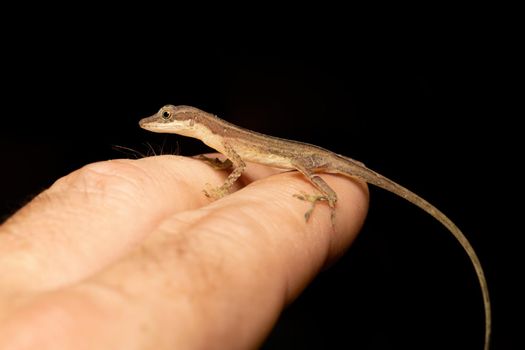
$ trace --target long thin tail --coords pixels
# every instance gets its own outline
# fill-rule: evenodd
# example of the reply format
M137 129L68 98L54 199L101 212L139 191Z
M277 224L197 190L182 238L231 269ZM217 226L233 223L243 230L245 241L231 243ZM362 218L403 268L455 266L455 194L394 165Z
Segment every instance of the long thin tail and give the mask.
M369 183L391 192L403 198L419 207L436 219L448 229L459 242L469 257L475 269L482 292L485 314L485 337L484 350L489 350L491 327L491 307L488 288L485 275L480 262L472 246L462 232L447 216L431 204L416 194L391 180L369 169L360 163L345 157L344 165L340 164L337 168L344 168L341 174L345 175L345 173L358 177Z

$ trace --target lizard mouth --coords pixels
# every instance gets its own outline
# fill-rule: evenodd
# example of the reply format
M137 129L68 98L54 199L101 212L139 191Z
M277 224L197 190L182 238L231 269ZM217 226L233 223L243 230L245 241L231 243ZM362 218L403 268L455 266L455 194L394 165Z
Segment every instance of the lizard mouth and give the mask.
M180 125L176 123L169 123L157 120L159 119L154 117L148 117L150 118L145 118L139 121L139 126L144 129L149 131L156 132L161 132L178 133L177 131L182 130L180 129L185 129L183 125Z
M139 122L139 126L144 129L151 131L166 129L167 127L166 123L160 122L159 123L159 119L157 115L153 115L153 116L141 119Z
M142 128L149 130L149 128L148 128L152 123L154 121L154 117L146 117L148 118L144 118L139 121L139 126Z

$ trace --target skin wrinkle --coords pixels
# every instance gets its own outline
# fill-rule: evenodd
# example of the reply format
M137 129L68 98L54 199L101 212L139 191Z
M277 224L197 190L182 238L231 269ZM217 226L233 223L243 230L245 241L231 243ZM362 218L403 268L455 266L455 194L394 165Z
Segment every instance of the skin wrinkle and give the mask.
M197 270L193 269L192 277L193 281L198 276L197 281L202 280L204 283L197 283L205 288L203 289L193 289L189 294L193 296L193 299L199 299L199 295L202 295L205 299L210 292L215 290L219 286L217 283L220 279L221 283L224 283L225 277L230 273L230 269L226 269L220 268L220 262L223 256L219 255L212 259L216 261L212 264L204 264L209 267L201 271L201 269ZM192 240L199 237L190 231L188 235ZM189 262L184 263L197 268L200 265ZM212 233L206 235L209 237L205 240L209 243L209 238L217 236ZM155 245L169 246L162 242L155 242ZM227 249L230 251L240 251L237 249ZM222 276L219 280L217 277L217 273ZM223 245L226 241L221 240ZM170 296L168 293L167 297L169 300ZM195 230L197 230L198 226L195 226ZM204 232L209 232L209 230L204 230ZM176 297L178 293L175 293L174 297ZM214 281L216 283L209 283ZM195 272L199 272L196 275Z
M236 198L235 193L221 201L221 206L223 211L227 211L229 206L242 204L236 211L238 212L234 215L240 215L239 211L243 211L245 199ZM268 260L268 255L274 251L272 249L266 250L263 252L261 252L261 247L267 246L267 244L258 244L254 246L248 245L243 245L240 247L235 247L234 249L230 249L230 251L236 251L249 249L253 247L254 248L253 252L259 254L266 257L266 260ZM259 227L260 229L264 227L260 222L272 222L265 219L259 215L251 215L246 212L241 214L242 216L251 218L251 222L245 227ZM223 227L230 222L234 222L235 217L229 218L223 214L219 211L214 214L212 212L212 220L215 216L221 220L226 221L224 225L219 222L221 221L216 222L216 227ZM242 242L237 237L243 237L238 235L243 233L241 232L233 232L226 235L228 239L236 238L231 242L236 246ZM202 231L210 233L208 239L216 239L217 237L215 227L207 227ZM272 240L275 236L270 234L272 231L267 228L264 229L269 234L265 235L258 235L257 238L259 239L266 238L266 242L268 239ZM199 226L199 222L191 224L192 230L198 230ZM259 201L260 205L267 206L270 202L263 200L265 199L261 197L262 201ZM285 198L291 198L291 196L287 196L286 194L278 193L278 195L282 195L284 199ZM303 223L303 219L301 215L298 215L299 219L298 222ZM275 215L269 212L268 219ZM326 260L326 255L322 256L322 260ZM326 237L328 236L318 235L318 237ZM327 244L327 240L323 240L325 245ZM261 213L266 213L266 210L262 210ZM316 225L312 223L314 228L314 231ZM267 180L261 180L262 183ZM290 182L294 182L293 178ZM284 188L288 188L285 184ZM253 211L252 214L256 214ZM290 294L288 291L286 294ZM244 191L246 192L249 188ZM191 235L191 229L190 232L190 237ZM272 242L272 247L274 244ZM280 226L282 227L282 223ZM238 202L243 201L240 203Z
M53 188L60 189L67 189L82 186L88 188L99 188L102 190L106 189L106 186L99 186L99 184L106 185L107 182L116 180L116 184L123 180L138 189L142 188L139 184L143 178L149 179L151 176L143 171L140 167L126 160L119 161L115 160L109 160L86 165L70 174L70 175L60 179L55 182L56 186ZM125 176L129 173L135 176Z
M291 269L291 264L286 263L286 261L280 261L282 259L278 249L281 244L282 246L282 238L278 238L271 234L274 232L281 232L283 223L275 220L261 220L261 214L251 213L253 214L249 216L252 222L250 226L267 233L264 237L266 242L270 242L266 245L270 248L263 253L267 258L271 256L272 260L279 261L276 265L280 266L280 269L286 271L283 278L282 305L287 304L294 300L298 293L298 289L302 289L303 284L298 288L291 288L293 277L296 273L292 267ZM287 254L297 253L299 249L288 249ZM268 217L275 217L272 213ZM299 230L298 235L303 234ZM300 248L297 244L297 248Z
M256 202L260 206L268 207L257 211L245 212L241 215L250 219L250 222L245 226L251 228L257 228L267 233L266 235L258 234L257 239L266 238L265 242L273 242L269 244L258 244L253 247L268 246L271 248L261 253L267 257L275 252L271 247L276 247L275 242L282 242L283 239L287 240L288 236L282 237L272 234L275 232L280 232L284 224L275 220L275 217L279 217L275 205L271 202L278 196L283 199L281 207L291 212L289 217L293 217L298 226L304 226L304 218L301 214L297 213L297 209L289 205L289 203L298 204L293 201L286 200L292 198L291 194L299 190L299 187L309 186L305 181L301 181L301 186L297 186L297 178L295 174L284 174L271 178L263 179L258 181L257 185L261 186L270 185L277 177L284 191L279 191L275 193L263 190L258 196L260 200ZM321 233L329 220L329 216L322 213L317 217L320 221L324 221L324 225L319 222L315 219L307 224L304 231L297 231L295 235L300 235L307 239L318 241L322 246L329 247L333 241L333 232L329 230L323 234ZM305 250L303 245L302 249L293 250L288 250L288 254L295 252L300 255L308 255L307 260L314 261L319 261L319 270L326 264L330 254L330 249L323 249L324 254L320 256L312 253L313 249ZM232 206L241 204L237 211L238 213L246 206L244 197L241 199L237 198L236 193L224 198L221 204L225 206L231 205ZM308 281L318 270L311 273L312 274L305 277L300 288L295 288L295 291L289 290L285 293L288 299L294 298ZM243 193L249 196L250 186L244 189ZM287 280L291 279L293 272L288 272ZM295 242L298 238L294 236L289 242ZM281 263L280 266L288 266ZM268 195L268 199L263 198ZM257 249L260 254L260 248ZM321 207L317 210L321 211Z
M146 172L141 165L137 165L136 161L124 160L118 161L113 159L112 161L95 163L86 166L73 173L71 178L67 177L65 182L71 186L63 189L69 191L72 188L80 188L84 192L89 192L100 193L113 196L115 191L125 196L121 198L117 196L116 200L128 201L130 197L151 198L151 190L146 190L146 188L151 188L151 184L161 192L167 187L173 187L174 184L179 184L178 188L190 188L196 186L186 180L187 174L184 170L180 174L179 170L185 168L171 169L166 173L166 169L161 166L157 166L154 172ZM169 184L164 180L159 180L159 172L163 172L170 175ZM183 162L193 161L183 157L172 156ZM140 162L149 162L148 157L137 161ZM213 172L204 165L202 169L209 172ZM199 205L206 200L199 198ZM56 183L62 185L61 180ZM60 185L57 189L62 189ZM154 203L146 203L146 205Z
M184 259L188 265L199 267L198 262L202 260L202 256L200 256L198 251L193 251L193 246L212 245L215 241L221 245L227 244L236 246L230 249L224 249L233 252L243 252L243 256L251 246L246 244L238 247L245 240L237 238L239 233L230 231L226 232L219 227L225 227L234 221L227 218L223 212L228 211L228 207L222 207L218 210L213 211L208 215L199 215L192 218L192 222L186 222L183 228L178 227L181 222L177 219L182 217L184 213L180 213L167 221L162 222L158 227L158 234L152 237L152 241L142 248L142 253L155 249L145 248L151 245L155 246L170 247L170 250L163 254L164 260L173 253L179 258ZM217 267L221 266L222 255L217 255L207 263L214 261L212 265L214 273L223 270ZM169 270L168 268L162 267L162 261L157 260L158 265L154 268ZM200 275L205 277L209 275L208 269L200 271ZM210 220L215 224L212 226L208 225ZM259 253L258 248L256 248L252 251ZM224 220L224 225L220 223ZM175 230L171 227L177 227Z

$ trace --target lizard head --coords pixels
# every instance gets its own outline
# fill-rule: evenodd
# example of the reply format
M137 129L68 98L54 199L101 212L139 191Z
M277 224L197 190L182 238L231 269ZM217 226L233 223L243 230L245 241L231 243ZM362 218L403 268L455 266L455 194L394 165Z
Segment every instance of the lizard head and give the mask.
M182 105L180 106L166 105L153 115L149 117L141 119L139 122L140 127L150 131L162 133L172 133L189 136L194 132L196 121L199 114L206 113L196 108Z

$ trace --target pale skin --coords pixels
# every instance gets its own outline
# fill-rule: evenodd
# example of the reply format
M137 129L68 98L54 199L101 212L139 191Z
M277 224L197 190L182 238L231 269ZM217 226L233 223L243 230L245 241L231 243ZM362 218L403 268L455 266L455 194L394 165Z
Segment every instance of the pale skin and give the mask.
M248 164L239 180L231 188L232 194L214 202L202 194L203 183L219 186L229 175L194 159L176 156L160 156L134 160L116 160L90 164L60 179L0 226L0 349L81 349L252 349L257 347L267 335L285 305L293 300L323 267L342 254L357 235L366 215L368 199L367 188L362 182L325 174L324 179L338 194L340 201L334 230L326 207L318 208L307 224L301 214L306 205L292 197L294 193L311 191L311 186L296 172L281 173L263 165Z
M233 167L232 171L224 183L220 186L213 188L208 186L205 190L206 196L218 199L224 196L243 172L247 161L283 169L297 170L318 190L319 194L310 194L304 191L293 195L297 198L311 202L312 206L305 214L306 222L310 218L316 203L320 201L326 201L330 207L332 224L335 226L336 203L339 203L337 193L318 173L329 173L362 180L391 192L407 200L425 211L445 226L461 245L469 257L476 272L482 293L485 313L485 336L484 349L489 350L491 326L491 310L489 294L485 275L478 257L468 240L456 225L438 209L416 194L385 177L369 169L361 163L350 158L336 154L325 149L312 145L265 135L236 126L208 113L193 107L166 105L152 116L141 120L139 124L143 128L154 132L171 133L197 138L227 157L228 161L224 166L209 159L204 159L216 167Z

